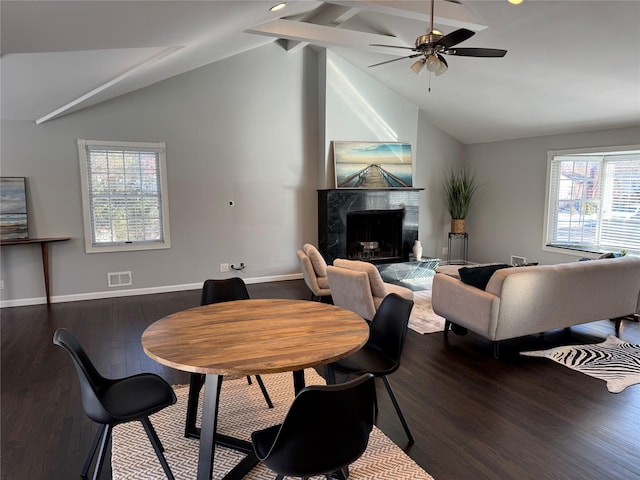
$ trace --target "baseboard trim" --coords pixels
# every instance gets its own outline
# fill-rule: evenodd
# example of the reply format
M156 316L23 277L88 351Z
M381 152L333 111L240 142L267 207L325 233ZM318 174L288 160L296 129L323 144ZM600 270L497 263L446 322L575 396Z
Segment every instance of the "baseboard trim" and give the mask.
M197 290L202 288L202 282L196 283L132 289L115 290L55 296L51 296L50 303L60 303L89 300L153 294L192 290ZM248 278L244 279L245 283L250 284L273 282L280 281L297 280L303 278L301 273L290 274ZM41 297L18 299L0 301L0 308L26 306L46 304L46 297Z

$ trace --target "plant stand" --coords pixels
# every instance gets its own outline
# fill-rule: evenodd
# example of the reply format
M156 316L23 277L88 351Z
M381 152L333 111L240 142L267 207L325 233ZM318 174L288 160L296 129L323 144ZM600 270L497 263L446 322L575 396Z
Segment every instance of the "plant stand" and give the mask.
M447 265L457 264L466 265L468 262L468 233L459 233L449 232L448 237ZM462 255L461 256L462 258L458 261L452 261L452 240L460 241L462 242L461 251Z

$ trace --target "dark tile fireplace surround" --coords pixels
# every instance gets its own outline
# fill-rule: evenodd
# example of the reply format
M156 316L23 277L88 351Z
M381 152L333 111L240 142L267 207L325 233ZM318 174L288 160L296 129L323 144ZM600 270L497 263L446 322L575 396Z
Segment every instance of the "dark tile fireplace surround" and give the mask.
M400 189L336 189L318 190L318 223L319 249L329 265L336 258L348 258L369 261L375 263L386 263L408 261L414 241L418 238L419 193L423 189L404 188Z

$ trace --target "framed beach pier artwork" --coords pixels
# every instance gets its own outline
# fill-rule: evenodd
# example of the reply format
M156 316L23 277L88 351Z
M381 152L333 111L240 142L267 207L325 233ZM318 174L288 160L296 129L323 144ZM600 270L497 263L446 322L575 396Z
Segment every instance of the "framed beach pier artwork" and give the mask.
M0 177L0 240L24 240L29 238L28 232L27 213L26 190L26 179L23 177Z
M333 141L334 162L336 182L336 188L403 188L412 187L412 158L411 145L407 143L395 142L371 142Z

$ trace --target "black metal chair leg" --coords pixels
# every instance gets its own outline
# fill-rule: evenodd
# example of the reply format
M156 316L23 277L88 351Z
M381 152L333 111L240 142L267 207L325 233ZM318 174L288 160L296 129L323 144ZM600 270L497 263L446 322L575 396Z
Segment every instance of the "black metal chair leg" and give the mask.
M144 424L144 420L140 420L143 422L143 426L145 426L145 430L146 430L148 435L152 435L154 437L149 439L156 444L161 452L164 452L164 448L161 441L160 440L148 417L146 417L146 421L149 423L148 427Z
M407 423L402 413L396 398L391 388L391 386L386 376L381 376L396 411L398 415L402 425L409 440L409 444L414 444L414 439L410 431Z
M81 478L86 478L92 462L95 456L100 440L104 433L104 429L107 428L107 425L101 425L98 431L97 431L89 452L82 469L81 474Z
M252 381L250 376L248 374L246 377L248 385L252 385Z
M108 447L112 429L111 425L106 425L103 431L100 448L93 477L93 480L99 480L100 476L103 466L106 455L106 451Z
M445 319L444 332L444 336L445 340L448 340L448 333L450 329L451 325L451 323L450 321Z
M273 404L262 380L260 375L256 375L256 380L262 392L266 402L268 406L268 408L273 408Z
M166 476L168 480L175 480L175 479L163 454L164 449L148 417L144 417L141 421L150 440L156 454L162 466Z

